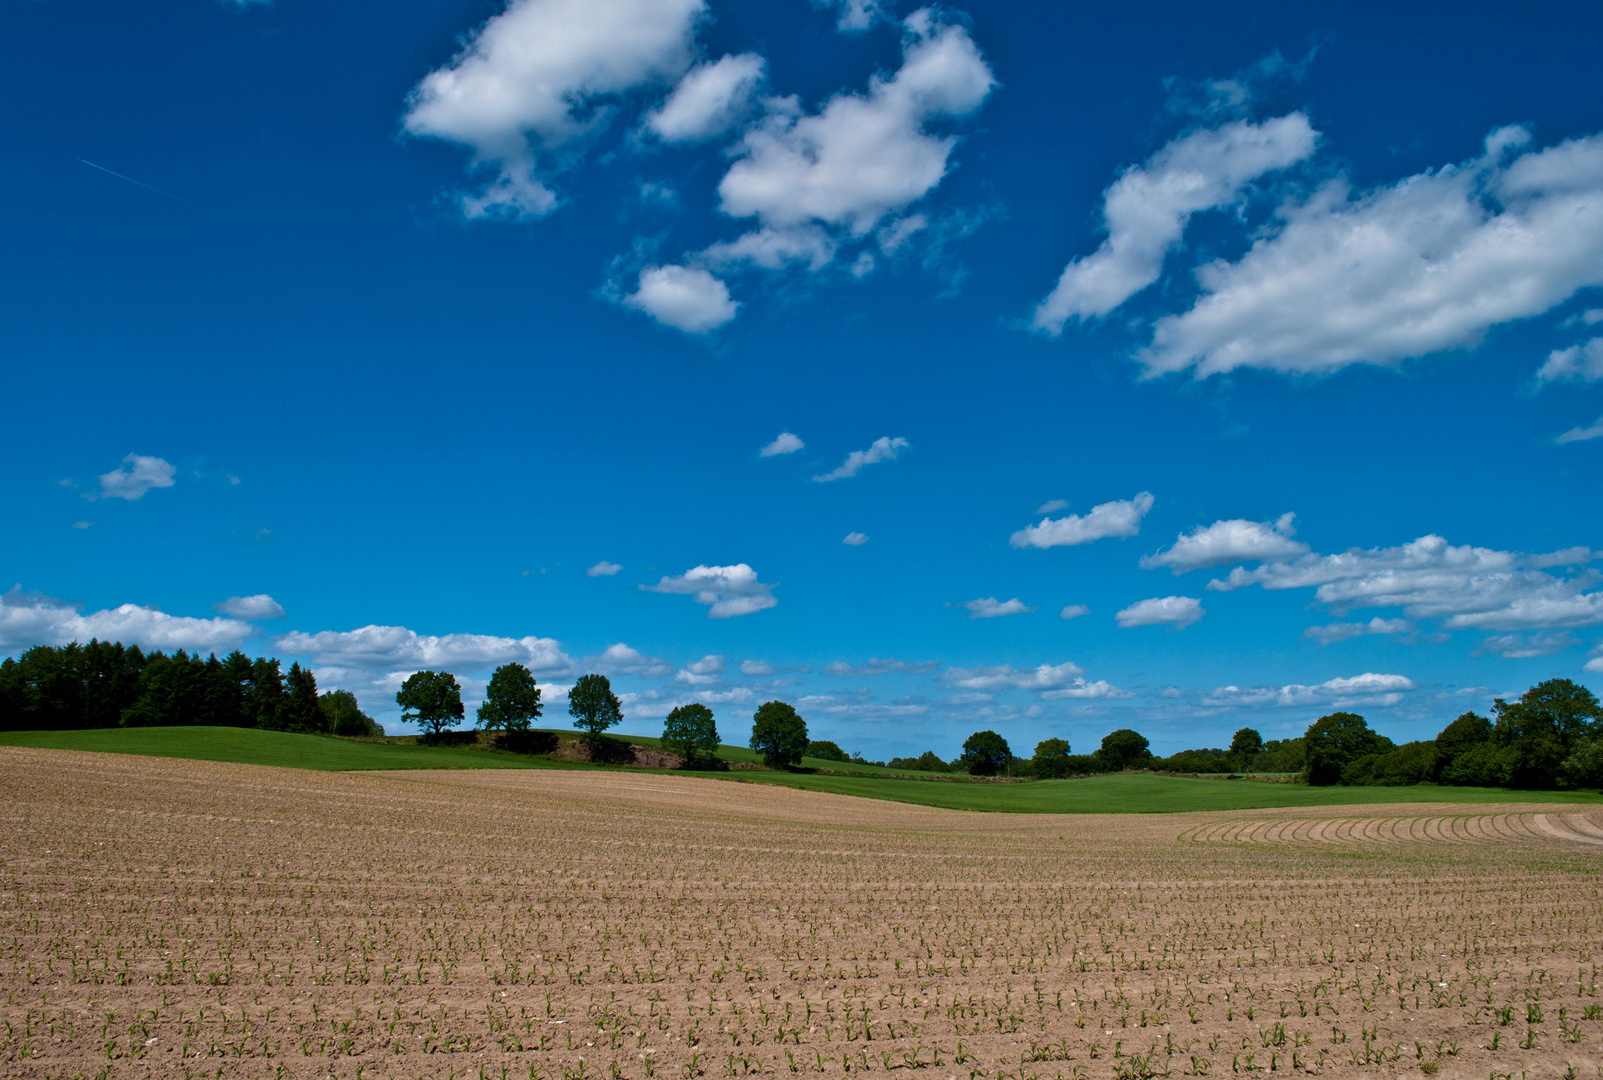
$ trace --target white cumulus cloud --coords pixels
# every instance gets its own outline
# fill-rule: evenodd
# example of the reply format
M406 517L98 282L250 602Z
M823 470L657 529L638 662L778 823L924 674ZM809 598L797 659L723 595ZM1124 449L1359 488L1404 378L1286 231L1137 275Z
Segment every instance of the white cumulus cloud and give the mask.
M120 467L99 477L101 488L99 498L119 498L130 501L139 499L149 490L174 486L175 466L158 457L128 454Z
M553 210L559 198L546 181L573 152L573 145L607 118L604 99L638 87L673 80L691 65L695 26L706 10L705 0L514 0L505 11L482 24L451 63L429 73L411 93L403 126L410 135L443 139L465 145L473 151L473 166L495 169L495 176L484 189L461 200L467 217L539 217Z
M1365 635L1393 635L1407 633L1412 630L1412 624L1406 619L1385 619L1377 616L1366 622L1344 622L1313 626L1305 629L1303 637L1317 641L1321 646Z
M213 606L221 613L235 618L249 620L282 618L285 614L284 608L268 594L257 594L248 596L231 596Z
M1170 142L1143 165L1126 171L1104 194L1104 215L1108 236L1095 253L1072 261L1034 315L1035 328L1057 335L1068 319L1102 317L1158 279L1166 256L1180 241L1191 214L1235 203L1246 184L1269 172L1284 169L1311 156L1317 136L1304 114L1295 113L1259 123L1236 121L1214 129L1196 131Z
M788 454L804 449L805 444L799 437L790 432L782 432L770 443L764 446L759 452L760 457L769 457Z
M698 687L712 685L720 682L726 669L725 656L718 654L710 654L697 661L685 665L675 674L675 682L681 685Z
M651 316L659 322L690 334L704 334L732 320L736 316L740 303L732 299L725 283L704 269L679 265L648 266L640 272L636 291L624 298L624 303Z
M759 54L726 55L716 62L698 65L686 73L663 103L645 117L645 126L664 142L675 143L699 141L715 137L730 129L750 107L752 96L764 78L766 62Z
M1179 631L1199 621L1205 613L1199 599L1182 596L1168 596L1143 600L1118 611L1115 616L1117 625L1123 628L1129 628L1153 625L1169 625Z
M805 114L792 98L775 102L766 118L746 132L734 151L736 159L718 185L721 209L734 218L754 217L764 226L783 230L818 222L858 237L929 193L944 178L956 139L926 130L932 123L973 113L988 96L996 81L979 50L963 26L942 24L928 7L905 19L902 64L890 77L874 76L866 94L841 93L829 99L818 113Z
M760 582L756 571L746 563L727 566L696 566L681 575L664 577L654 586L640 585L643 591L692 596L696 602L709 607L708 618L726 618L746 615L775 607L778 601L772 594L774 585Z
M824 674L833 677L863 677L893 674L919 675L932 673L940 667L938 661L908 662L892 658L870 657L867 661L857 664L852 664L839 661L828 664L823 670Z
M673 670L664 660L644 653L625 643L620 642L608 646L600 655L584 657L584 665L609 675L629 674L649 678L664 678Z
M1076 678L1071 685L1061 688L1042 692L1039 697L1044 701L1067 700L1103 700L1126 699L1134 696L1134 692L1120 688L1104 680L1089 682L1082 678Z
M1536 382L1540 385L1556 382L1596 382L1603 378L1603 338L1594 338L1582 344L1551 352L1546 361L1536 374Z
M1589 549L1579 547L1539 556L1449 543L1440 536L1428 535L1394 548L1352 549L1337 555L1308 554L1290 561L1267 563L1252 571L1238 566L1224 579L1209 581L1208 589L1221 592L1255 584L1267 589L1314 588L1316 599L1340 614L1352 609L1398 607L1410 618L1440 618L1445 629L1523 630L1569 628L1603 623L1603 575L1586 565L1595 557Z
M1065 606L1060 613L1060 618L1064 620L1069 620L1081 617L1089 613L1089 607L1082 604Z
M603 559L586 570L586 575L591 577L604 576L613 576L620 572L622 568L621 564L612 563Z
M1236 519L1222 520L1179 536L1174 545L1154 555L1141 557L1140 566L1147 569L1167 567L1177 575L1193 570L1234 562L1282 560L1307 553L1308 545L1293 539L1295 514L1287 513L1272 523Z
M1475 656L1491 653L1507 659L1525 659L1551 655L1570 648L1580 642L1567 632L1539 632L1528 635L1514 634L1496 635L1486 638L1474 651Z
M1158 320L1150 345L1138 355L1149 377L1190 370L1198 378L1246 367L1293 373L1327 373L1351 364L1393 365L1409 357L1474 346L1493 326L1545 313L1587 287L1603 285L1603 134L1577 138L1540 151L1528 151L1529 134L1522 128L1502 128L1487 136L1485 155L1355 194L1346 180L1331 181L1303 202L1283 202L1271 224L1239 260L1207 263L1196 271L1202 294L1188 310Z
M812 477L815 482L828 482L840 479L853 477L865 466L896 459L901 451L910 448L910 441L901 437L880 437L873 442L867 450L851 451L841 466L828 473Z
M1320 706L1338 708L1366 705L1387 706L1399 704L1404 693L1416 689L1416 684L1404 675L1365 673L1357 676L1334 678L1316 685L1290 684L1279 686L1242 687L1230 685L1217 688L1202 699L1203 704L1210 706L1257 707L1301 707Z
M518 638L476 634L421 635L405 627L369 625L350 631L292 632L275 638L275 647L285 653L311 657L316 664L345 669L392 672L459 667L468 670L484 670L512 662L521 663L538 673L563 673L572 670L572 662L554 639L529 636Z
M1139 534L1141 520L1154 504L1154 498L1150 492L1140 492L1133 499L1112 501L1095 506L1085 515L1071 515L1061 518L1045 518L1039 523L1013 533L1009 541L1013 547L1045 549L1060 546L1079 545L1110 537L1127 537Z
M861 532L854 531L849 533L843 538L842 543L849 546L860 546L866 543L869 539L867 535Z
M813 0L815 6L835 9L838 13L836 27L841 33L857 33L868 29L875 20L883 16L883 8L879 0Z
M1014 689L1036 691L1049 691L1069 688L1083 682L1084 669L1071 662L1056 665L1042 664L1034 668L1015 669L1010 663L969 669L953 668L942 674L942 680L957 688L975 691Z
M1017 597L1004 601L999 601L994 597L986 597L968 601L963 605L970 613L969 619L986 619L1033 612L1038 609L1026 605Z
M197 652L233 650L254 632L251 624L235 618L197 618L171 615L150 607L128 604L84 614L68 601L22 592L20 586L0 595L0 651L17 652L34 645L64 645L74 641L87 644L92 638L161 650L184 649Z
M1579 426L1569 430L1555 437L1554 442L1560 444L1587 441L1603 436L1603 418L1588 426Z

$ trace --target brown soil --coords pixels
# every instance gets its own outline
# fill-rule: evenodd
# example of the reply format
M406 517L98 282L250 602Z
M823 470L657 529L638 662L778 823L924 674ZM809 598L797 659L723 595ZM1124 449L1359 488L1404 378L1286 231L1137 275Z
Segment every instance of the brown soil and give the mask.
M678 776L517 771L333 774L42 750L0 749L0 1075L26 1077L708 1077L908 1071L934 1078L1210 1076L1264 1070L1346 1076L1598 1077L1603 1027L1596 979L1603 929L1603 848L1576 841L1603 829L1599 814L1549 807L1408 807L1216 814L1075 817L973 814Z

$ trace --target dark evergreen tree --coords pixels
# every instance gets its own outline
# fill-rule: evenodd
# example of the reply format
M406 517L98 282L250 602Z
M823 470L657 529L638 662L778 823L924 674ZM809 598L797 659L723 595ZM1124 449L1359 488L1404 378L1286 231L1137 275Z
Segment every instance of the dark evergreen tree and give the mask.
M281 715L283 730L301 733L324 733L328 731L326 716L320 707L315 677L311 671L302 667L296 662L292 666L286 678L286 689Z

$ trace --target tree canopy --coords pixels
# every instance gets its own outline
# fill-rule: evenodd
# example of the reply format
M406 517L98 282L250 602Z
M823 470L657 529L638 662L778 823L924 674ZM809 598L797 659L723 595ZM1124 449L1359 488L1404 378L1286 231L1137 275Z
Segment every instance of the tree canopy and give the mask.
M850 760L849 756L836 742L829 740L814 740L809 743L805 752L805 756L817 759L838 762L846 762Z
M799 764L807 749L809 742L805 721L789 703L775 700L763 703L755 712L749 747L761 755L765 764L772 768L790 768Z
M520 663L512 662L496 668L488 684L485 699L476 712L476 726L482 729L512 731L530 729L532 721L542 714L541 691L529 669Z
M965 740L959 759L971 775L982 776L996 775L1006 769L1012 760L1012 753L1005 739L994 731L984 730L972 734Z
M1236 731L1229 748L1230 755L1240 763L1242 768L1249 767L1252 758L1263 750L1263 740L1261 734L1255 729L1245 727Z
M1105 736L1096 754L1110 771L1122 771L1149 760L1152 756L1147 738L1132 729L1118 729Z
M437 734L450 728L464 717L465 710L461 697L461 687L450 672L425 670L409 676L396 696L396 701L402 708L402 722L418 724L426 733Z
M1362 716L1348 712L1336 712L1322 717L1312 723L1304 736L1307 761L1305 776L1309 784L1328 785L1341 782L1343 768L1365 755L1380 753L1393 748L1392 742L1371 730Z
M712 710L700 703L691 703L677 707L669 712L665 720L661 742L664 747L682 758L687 766L714 758L719 744L719 736Z
M586 733L586 737L593 747L602 742L604 732L620 723L623 717L619 700L612 691L609 678L600 674L582 674L569 693L569 711L579 729Z
M1070 755L1071 747L1068 741L1053 736L1038 743L1030 762L1030 771L1035 775L1042 778L1062 778L1070 775L1071 769Z

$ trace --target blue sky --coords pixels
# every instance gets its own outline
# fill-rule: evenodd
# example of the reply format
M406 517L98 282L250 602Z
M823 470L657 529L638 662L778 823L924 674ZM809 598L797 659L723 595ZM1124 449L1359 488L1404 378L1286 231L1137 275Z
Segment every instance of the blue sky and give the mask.
M955 750L969 731L994 727L1021 753L1054 734L1087 751L1112 727L1137 727L1161 750L1223 743L1242 724L1281 737L1342 706L1398 739L1430 736L1454 716L1548 677L1603 678L1598 472L1603 445L1603 15L1594 5L1082 5L539 0L352 5L184 0L152 5L10 0L0 6L0 76L10 100L1 339L8 384L0 651L97 636L301 659L397 730L393 690L412 669L447 667L475 700L496 663L529 663L559 716L576 673L605 670L624 694L627 730L652 732L675 702L705 700L737 742L763 699L794 701L815 733L872 756Z

